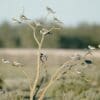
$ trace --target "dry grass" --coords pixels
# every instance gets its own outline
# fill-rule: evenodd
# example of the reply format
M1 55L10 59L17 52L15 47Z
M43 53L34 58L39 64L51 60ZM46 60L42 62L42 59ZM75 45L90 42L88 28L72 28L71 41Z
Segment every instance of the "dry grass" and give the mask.
M32 67L36 65L36 50L30 49L19 49L21 50L17 49L1 49L0 52L0 58L10 59L8 60L12 61L16 61L20 62L25 66L23 66L26 72L27 70L28 74L30 74L31 77L33 73L33 77L35 73L35 68ZM50 49L52 50L44 49L46 50L42 50L42 52L46 53L48 57L48 59L46 63L47 67L50 72L51 75L61 64L62 64L71 56L75 54L83 54L81 55L85 54L85 51L83 50L84 51L80 50L59 50L53 49L55 50ZM22 77L23 79L24 75L23 74L19 69L8 64L3 64L0 60L0 73L4 75L5 78L17 78L20 77L18 78ZM99 64L100 52L100 51L96 51L95 55L94 53L93 55L94 55L93 59L95 60L94 63L98 65Z
M34 66L36 65L36 59L35 61L36 55L36 50L30 49L25 49L27 50L22 49L18 50L19 49L1 49L0 52L0 57L2 58L9 59L11 61L16 61L16 60L22 63L25 71L28 73L31 78L36 78L34 77L36 70ZM11 90L9 91L20 89L27 91L26 90L30 91L29 90L28 82L24 75L20 70L20 69L13 66L11 66L8 64L4 64L0 62L0 75L2 75L6 84L5 85L6 89ZM80 54L84 55L85 53L85 51L75 50L50 50L46 49L41 51L45 53L48 55L48 61L46 63L48 71L49 69L49 74L52 75L60 65L62 65L69 57L70 56L77 53ZM95 85L98 80L99 83L99 72L100 66L99 68L100 62L100 51L95 51L93 55L94 55L93 60L93 65L94 67L91 67L86 70L85 69L85 74L92 79L91 85ZM69 83L70 83L73 79L71 80L70 81L70 77L76 78L74 79L76 83L75 87L78 88L77 85L82 83L83 88L87 87L86 86L86 85L83 81L83 83L79 80L77 80L78 75L71 73L70 72L67 76L67 82L70 82L66 84L71 87ZM49 95L53 95L53 91L58 91L56 87L57 87L57 83L55 83L54 86L47 91L49 92L45 95L51 96ZM67 100L70 100L75 96L74 92L70 91L65 96L70 98ZM54 95L57 96L58 92ZM59 88L59 84L58 82L58 86ZM56 97L55 99L55 100L58 98ZM94 100L98 100L100 99L96 99ZM98 67L95 67L96 65ZM44 74L44 72L41 73ZM79 82L79 83L76 82L80 81ZM55 89L55 90L52 89L56 88ZM90 90L93 91L95 90ZM79 98L81 97L76 97ZM85 99L88 100L90 99ZM100 88L99 86L98 88ZM92 91L91 93L93 93ZM76 100L78 100L77 98ZM41 69L42 71L42 68ZM81 89L81 86L80 87ZM67 88L68 90L68 87Z

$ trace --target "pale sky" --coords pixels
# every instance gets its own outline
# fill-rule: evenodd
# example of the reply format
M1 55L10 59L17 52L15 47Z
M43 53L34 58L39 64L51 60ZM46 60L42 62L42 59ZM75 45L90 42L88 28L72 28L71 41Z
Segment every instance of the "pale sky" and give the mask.
M48 6L55 10L56 12L56 17L57 15L59 19L67 25L76 25L81 22L95 23L100 24L100 0L0 0L0 23L2 23L2 21L6 20L11 22L11 19L12 17L20 15L22 12L23 7L24 7L25 13L25 15L32 19L38 18L42 17L46 15L46 11L45 7Z

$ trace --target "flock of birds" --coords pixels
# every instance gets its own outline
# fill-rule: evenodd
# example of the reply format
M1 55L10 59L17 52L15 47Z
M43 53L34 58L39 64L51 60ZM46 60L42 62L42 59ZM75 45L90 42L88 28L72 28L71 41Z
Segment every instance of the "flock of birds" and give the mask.
M5 64L11 64L13 66L19 67L23 67L23 64L17 61L10 61L6 59L2 58L1 57L1 62ZM43 64L44 63L47 61L47 55L43 54L45 53L40 53L40 60Z
M1 57L1 62L5 64L11 64L12 66L21 67L24 65L18 62L19 61L14 61L12 62L6 59L2 58Z
M57 13L51 8L47 6L46 9L48 13L49 14L55 15L53 14ZM64 23L60 21L57 17L53 16L53 20L56 22L62 24L60 23Z
M46 9L48 13L48 15L53 15L53 18L54 22L61 24L63 24L62 20L61 22L56 16L55 18L55 13L56 13L53 9L47 6ZM12 18L12 20L19 23L19 24L23 22L22 21L32 20L28 18L23 14L21 14L19 18L21 19L19 20L15 18ZM37 24L37 23L38 22L34 23ZM24 11L23 12L24 14ZM40 24L39 23L39 25L40 25Z
M86 64L92 64L92 60L88 59L85 59L86 56L88 55L92 55L92 52L97 49L96 47L89 45L88 44L88 49L86 50L88 50L86 54L82 57L82 56L78 54L74 55L71 56L70 59L76 61L77 60L81 60L79 59L84 58L84 61ZM98 50L100 47L100 45L98 45Z
M53 15L53 19L55 23L59 24L63 24L63 22L61 22L56 16L55 18L55 13L56 13L53 9L47 6L46 9L48 13L48 15ZM20 15L19 18L20 19L12 18L13 21L18 23L21 24L22 22L26 22L32 19L27 18L24 14L24 11L23 14ZM40 33L44 35L51 34L51 31L53 30L49 30L45 28L42 28L40 31ZM36 22L32 22L34 26L38 27L41 26L42 26L40 22L38 21L34 21ZM57 27L56 29L58 29ZM55 29L55 28L54 27L54 29Z
M12 66L18 66L16 67L23 66L23 64L19 63L21 62L15 61L12 62L3 58L1 58L1 62L5 64L12 64ZM46 60L47 62L47 55L43 54L45 53L40 53L40 60L43 64ZM90 45L88 45L88 50L96 50L96 48ZM75 59L80 59L80 55L76 55L78 56L73 56L70 58ZM98 48L100 48L100 45L98 45Z

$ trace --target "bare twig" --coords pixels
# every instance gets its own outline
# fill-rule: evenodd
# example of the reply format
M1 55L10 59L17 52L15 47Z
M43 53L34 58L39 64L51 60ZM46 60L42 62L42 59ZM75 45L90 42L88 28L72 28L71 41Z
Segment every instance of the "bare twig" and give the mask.
M30 89L32 88L32 81L31 81L29 76L23 69L22 71L28 80Z
M26 23L33 31L33 36L35 40L39 47L40 44L39 41L36 36L36 31L35 27L30 24L31 23L26 22Z

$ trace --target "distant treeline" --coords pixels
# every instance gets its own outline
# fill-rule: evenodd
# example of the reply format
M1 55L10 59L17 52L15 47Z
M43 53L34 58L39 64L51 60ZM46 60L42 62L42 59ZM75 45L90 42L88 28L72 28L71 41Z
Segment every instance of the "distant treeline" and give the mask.
M88 45L98 46L96 45L100 44L100 25L94 24L80 23L79 25L75 26L68 26L70 27L65 26L63 27L58 25L58 26L53 23L46 23L45 25L49 26L47 27L52 27L52 25L54 25L61 28L60 30L54 30L51 32L52 34L46 36L43 47L46 48L77 48L75 49L80 48L80 49L84 48L87 48ZM10 24L7 22L3 22L0 26L0 48L36 48L36 44L33 38L32 30L27 26L25 25L18 25ZM42 28L38 28L37 30L37 34L35 34L39 37L37 38L40 38L39 30Z

